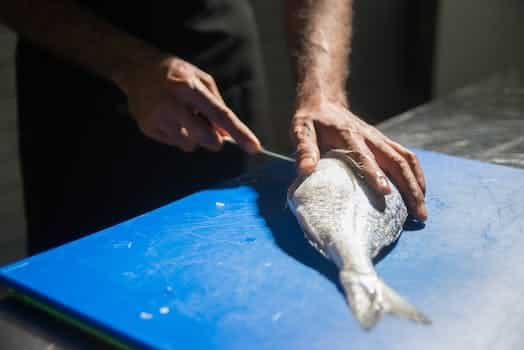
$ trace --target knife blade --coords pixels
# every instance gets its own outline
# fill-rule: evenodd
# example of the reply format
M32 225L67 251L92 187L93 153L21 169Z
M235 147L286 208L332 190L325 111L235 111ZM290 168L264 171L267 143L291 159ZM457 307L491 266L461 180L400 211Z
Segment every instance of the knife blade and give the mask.
M260 152L260 153L270 157L273 158L295 163L295 159L292 158L282 154L272 151L269 150L264 147L263 146ZM223 140L227 142L238 146L238 144L233 138L226 136L227 137L223 137Z

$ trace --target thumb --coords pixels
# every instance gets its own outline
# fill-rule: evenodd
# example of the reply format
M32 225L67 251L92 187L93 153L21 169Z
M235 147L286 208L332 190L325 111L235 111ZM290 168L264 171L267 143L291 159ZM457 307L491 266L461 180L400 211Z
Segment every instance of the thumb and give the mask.
M314 171L319 159L320 152L318 147L316 134L313 121L309 118L301 117L302 118L297 117L293 119L292 126L292 133L294 142L296 146L296 161L298 173L303 176L308 175Z

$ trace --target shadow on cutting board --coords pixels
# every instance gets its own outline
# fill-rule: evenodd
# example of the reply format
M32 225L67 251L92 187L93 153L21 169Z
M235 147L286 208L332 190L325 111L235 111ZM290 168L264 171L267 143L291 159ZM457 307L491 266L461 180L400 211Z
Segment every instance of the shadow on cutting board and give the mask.
M295 260L317 271L330 281L335 284L339 292L343 295L343 290L339 282L337 267L318 252L308 243L296 219L287 206L286 197L288 187L295 180L295 170L293 166L279 162L273 162L263 171L255 172L255 175L241 177L229 185L248 184L258 193L257 205L260 215L265 221L271 232L278 247ZM374 260L374 264L378 263L394 249L398 241L395 242L381 251ZM418 230L423 228L423 223L419 223L412 220L407 220L404 230Z
M285 194L288 186L276 187L272 190L265 187L260 189L255 185L254 187L257 191L259 196L257 202L260 214L264 219L271 231L278 247L291 257L303 264L317 271L336 285L339 292L343 294L342 286L339 284L338 271L335 265L324 257L309 244L298 224L296 219L287 206ZM275 200L276 197L282 197L282 200Z

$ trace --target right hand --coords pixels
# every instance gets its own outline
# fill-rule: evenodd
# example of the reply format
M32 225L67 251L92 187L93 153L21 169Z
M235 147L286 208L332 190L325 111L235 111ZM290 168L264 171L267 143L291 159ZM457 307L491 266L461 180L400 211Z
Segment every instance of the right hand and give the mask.
M173 56L156 60L140 67L133 67L122 73L115 78L115 82L126 94L128 98L128 108L143 133L147 136L162 143L175 146L187 152L195 150L198 145L212 151L217 151L221 149L225 137L232 137L246 152L256 153L261 149L260 142L250 129L227 107L212 77L193 65L181 59Z

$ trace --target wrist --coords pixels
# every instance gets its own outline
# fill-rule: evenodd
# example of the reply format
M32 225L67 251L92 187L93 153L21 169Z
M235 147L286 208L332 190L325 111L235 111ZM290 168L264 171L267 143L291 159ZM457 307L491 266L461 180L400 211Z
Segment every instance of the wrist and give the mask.
M138 75L146 69L153 67L160 68L168 56L155 49L148 48L144 48L138 51L133 54L127 55L111 68L109 75L110 80L127 95L132 87L134 85Z
M335 104L346 109L349 108L349 103L345 89L341 88L337 88L323 84L315 83L305 83L298 86L295 104L296 110L313 108L327 104Z

